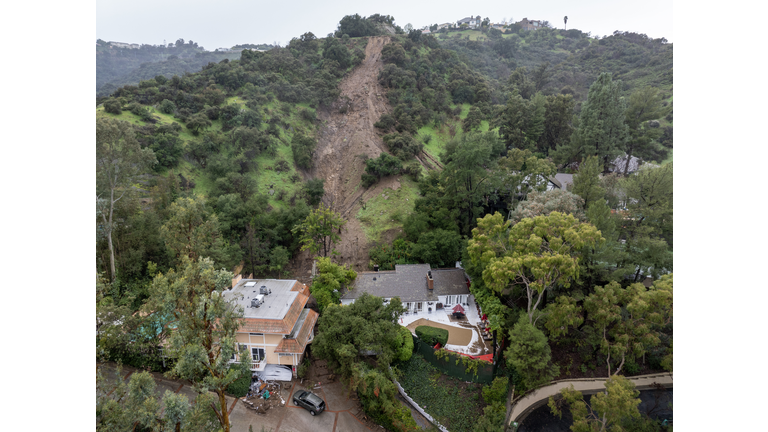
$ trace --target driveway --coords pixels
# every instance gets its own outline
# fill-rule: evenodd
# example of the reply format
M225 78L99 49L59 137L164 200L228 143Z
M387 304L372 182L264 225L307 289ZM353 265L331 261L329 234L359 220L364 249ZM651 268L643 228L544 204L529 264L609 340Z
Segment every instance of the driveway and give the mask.
M259 414L249 409L238 399L227 397L227 402L230 409L230 423L234 432L248 432L251 426L254 432L266 431L277 432L304 432L309 431L356 432L373 431L358 418L363 418L360 403L351 394L352 399L347 397L348 390L341 382L326 383L312 386L305 380L303 384L298 380L293 380L290 384L284 383L280 395L285 402L284 406L269 410L264 414ZM293 404L292 397L295 392L301 390L309 390L323 398L326 403L326 411L313 417L308 411ZM152 373L157 385L157 396L159 400L166 390L186 395L190 401L194 400L195 394L188 381L167 379L159 373ZM128 379L136 369L124 365L121 375L123 379ZM109 377L114 377L114 364L103 365L109 373L104 374Z

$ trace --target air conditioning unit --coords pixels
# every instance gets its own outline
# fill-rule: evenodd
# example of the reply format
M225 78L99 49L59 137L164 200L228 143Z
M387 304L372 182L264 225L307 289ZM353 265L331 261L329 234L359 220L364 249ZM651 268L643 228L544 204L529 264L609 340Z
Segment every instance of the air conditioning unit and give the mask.
M265 296L261 294L259 295L258 295L252 299L251 300L251 306L252 308L256 308L260 307L263 303L264 297Z

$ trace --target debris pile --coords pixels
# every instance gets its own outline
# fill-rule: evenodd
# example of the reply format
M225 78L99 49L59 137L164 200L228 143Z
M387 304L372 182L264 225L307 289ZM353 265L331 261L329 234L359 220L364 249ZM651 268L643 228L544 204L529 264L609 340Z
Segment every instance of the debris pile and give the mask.
M249 391L245 397L241 398L246 408L251 409L261 414L265 413L270 409L284 405L285 401L280 393L282 387L282 383L271 381L265 381L255 377L252 383Z

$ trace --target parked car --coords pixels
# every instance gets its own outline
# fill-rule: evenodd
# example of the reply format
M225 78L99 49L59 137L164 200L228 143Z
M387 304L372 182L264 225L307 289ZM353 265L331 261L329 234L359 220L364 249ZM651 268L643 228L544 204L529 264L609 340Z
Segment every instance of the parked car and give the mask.
M295 393L293 397L293 401L295 405L302 407L309 411L312 416L314 416L324 411L326 406L325 402L318 396L308 391L300 390Z

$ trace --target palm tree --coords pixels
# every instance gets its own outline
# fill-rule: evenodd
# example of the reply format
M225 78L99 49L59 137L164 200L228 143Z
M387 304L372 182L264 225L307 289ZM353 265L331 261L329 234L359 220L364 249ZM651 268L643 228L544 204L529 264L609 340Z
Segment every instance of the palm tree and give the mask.
M564 18L565 28L566 31L567 29L567 24L568 18L566 15Z

